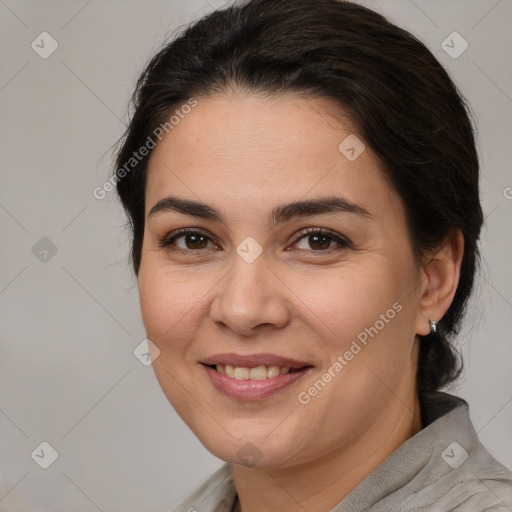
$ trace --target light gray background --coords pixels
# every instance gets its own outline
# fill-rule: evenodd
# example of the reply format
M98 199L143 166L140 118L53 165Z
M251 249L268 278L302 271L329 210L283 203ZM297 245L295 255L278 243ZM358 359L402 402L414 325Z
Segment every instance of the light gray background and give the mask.
M73 511L136 512L171 508L222 464L202 447L171 408L160 389L151 367L144 366L132 352L145 337L139 311L136 285L126 261L128 248L123 215L113 192L100 202L91 193L107 179L112 155L107 151L125 129L126 105L141 68L168 35L179 26L225 3L212 0L92 1L0 0L1 67L0 84L2 185L0 191L1 252L0 281L0 399L0 511ZM482 202L487 217L481 245L486 266L460 339L467 370L454 391L469 401L472 418L483 444L503 463L512 469L512 295L511 190L512 72L510 67L512 0L375 0L364 2L421 38L449 71L471 103L478 120L482 173ZM45 30L60 44L50 58L42 59L31 47L31 42ZM454 60L441 47L441 42L455 30L470 44L466 52ZM58 451L58 459L45 471L30 455L45 440ZM58 248L42 262L31 249L45 236Z

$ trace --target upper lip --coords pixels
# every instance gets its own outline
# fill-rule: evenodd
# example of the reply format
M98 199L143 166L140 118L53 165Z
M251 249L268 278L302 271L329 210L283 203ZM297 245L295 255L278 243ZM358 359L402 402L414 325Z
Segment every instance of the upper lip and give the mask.
M214 355L203 360L202 363L206 365L229 365L239 367L253 368L259 366L275 366L293 368L301 368L307 366L312 366L311 364L297 360L272 354L264 353L245 355L230 353L223 353Z

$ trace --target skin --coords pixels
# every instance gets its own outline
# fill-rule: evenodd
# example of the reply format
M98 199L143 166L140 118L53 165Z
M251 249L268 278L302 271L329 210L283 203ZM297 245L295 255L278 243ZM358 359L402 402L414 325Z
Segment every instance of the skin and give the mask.
M383 177L381 162L368 146L355 161L349 161L337 148L350 133L362 139L338 105L327 99L304 98L293 94L267 97L256 94L232 92L211 97L196 97L198 104L155 148L149 162L146 195L146 220L138 282L143 319L148 337L161 352L152 364L160 385L173 407L210 452L231 464L239 498L235 508L244 512L304 510L315 512L330 510L402 443L422 428L415 381L419 346L418 334L429 334L429 319L440 320L452 301L458 282L463 243L460 233L448 238L418 264L409 239L403 202ZM251 402L228 398L214 388L199 361L210 355L229 352L240 354L270 353L307 362L315 367L294 384L265 399ZM281 203L336 195L363 206L372 218L342 211L296 218L272 227L267 222L268 212ZM298 402L298 394L308 390L350 347L364 329L372 326L397 302L403 307L306 406ZM148 215L155 203L170 195L206 203L222 212L226 223L196 218L171 210ZM161 248L158 241L181 228L200 228L207 237L199 250L186 236L174 240L174 246ZM321 248L304 228L325 228L351 240L346 247L329 238ZM257 241L263 253L249 264L236 253L236 248L249 235ZM237 452L249 442L256 447L259 459L251 466L241 463Z

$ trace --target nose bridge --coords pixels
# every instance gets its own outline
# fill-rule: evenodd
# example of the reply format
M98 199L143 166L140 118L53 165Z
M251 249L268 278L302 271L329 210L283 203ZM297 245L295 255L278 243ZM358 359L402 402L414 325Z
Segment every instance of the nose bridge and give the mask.
M227 281L223 294L228 297L233 301L233 305L241 309L253 307L254 303L264 300L264 296L270 291L267 285L269 270L267 261L264 255L259 256L253 260L248 260L236 253L233 258L231 270L226 277Z
M255 327L261 324L273 324L281 327L287 316L287 310L284 297L280 294L278 285L265 255L262 253L254 259L244 257L243 251L242 255L238 254L233 255L232 267L225 277L217 295L213 301L211 315L213 320L227 325L238 332L247 334Z

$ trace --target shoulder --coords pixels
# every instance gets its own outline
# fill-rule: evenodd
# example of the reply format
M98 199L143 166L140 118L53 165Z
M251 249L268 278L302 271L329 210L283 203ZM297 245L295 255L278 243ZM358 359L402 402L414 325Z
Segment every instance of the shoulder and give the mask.
M431 438L433 448L431 458L424 471L424 487L412 496L405 510L412 512L427 511L432 512L495 512L502 511L512 512L512 471L497 461L480 441L470 419L467 403L460 401L455 408L431 424L429 430L434 434ZM429 508L424 508L427 503Z
M172 510L172 512L231 512L232 507L236 496L236 490L232 479L231 466L226 463L218 470L213 474L184 501Z
M456 478L440 479L431 485L427 485L410 500L403 510L411 512L512 512L512 474L508 470L497 467L490 471L479 470L469 463L465 471Z
M512 472L496 460L487 450L480 441L476 440L467 459L460 468L460 475L453 480L449 490L450 499L460 504L454 510L458 511L477 512L506 511L512 512ZM445 500L449 506L449 500L445 497ZM462 468L465 463L466 467Z

